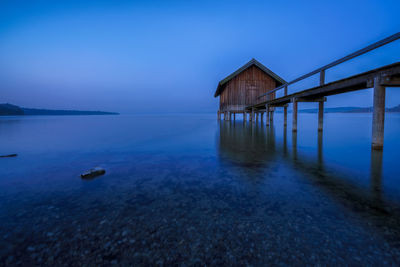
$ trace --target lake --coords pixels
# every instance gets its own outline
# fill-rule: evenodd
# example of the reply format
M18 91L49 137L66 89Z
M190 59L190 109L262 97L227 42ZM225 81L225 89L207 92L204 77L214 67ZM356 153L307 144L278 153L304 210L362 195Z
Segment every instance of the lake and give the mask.
M275 114L273 125L268 128L260 124L218 121L216 114L124 115L116 116L54 116L0 117L0 155L18 153L16 158L0 158L0 265L49 265L174 265L288 265L400 265L400 173L399 169L400 133L400 114L386 114L384 152L371 151L371 114L325 114L323 134L317 132L317 114L300 114L298 119L298 134L292 134L289 114L288 128L283 128L283 114ZM81 180L80 174L96 166L106 168L106 174L91 180Z

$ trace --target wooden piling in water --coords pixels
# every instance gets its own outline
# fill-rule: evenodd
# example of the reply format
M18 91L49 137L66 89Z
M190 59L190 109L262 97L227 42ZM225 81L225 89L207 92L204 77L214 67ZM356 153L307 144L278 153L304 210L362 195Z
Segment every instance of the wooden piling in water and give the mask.
M323 118L324 106L324 102L322 101L319 102L318 117L318 131L322 131L323 129Z
M266 107L266 126L269 126L270 122L269 115L270 117L269 110L269 106L268 105L264 106Z
M287 106L288 105L284 106L284 127L288 126L287 125Z
M270 112L270 118L271 124L273 122L274 108L272 108Z
M293 104L293 115L292 126L292 130L293 132L297 132L297 117L298 107L298 103L296 99L294 99L292 100Z
M372 132L372 149L379 150L383 149L384 133L384 128L385 106L385 86L380 85L380 78L375 76L374 81L374 88L373 109Z

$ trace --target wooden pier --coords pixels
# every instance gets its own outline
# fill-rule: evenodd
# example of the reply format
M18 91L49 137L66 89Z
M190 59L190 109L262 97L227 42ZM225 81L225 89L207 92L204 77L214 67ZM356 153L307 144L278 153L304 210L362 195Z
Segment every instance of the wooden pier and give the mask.
M256 101L252 104L246 106L243 111L244 114L250 113L252 123L258 120L258 114L261 114L261 122L264 113L266 113L266 123L267 127L273 119L274 110L278 107L283 107L284 115L284 126L287 126L287 109L289 104L292 104L292 129L293 133L297 133L298 115L298 102L319 102L318 117L318 131L323 131L323 124L324 102L326 102L328 96L372 88L374 89L373 106L372 133L372 148L378 150L383 148L385 105L385 95L386 87L400 87L400 62L398 62L378 68L343 79L327 83L325 81L325 71L335 66L399 39L400 39L400 32L393 35L344 57L300 77L290 82L283 83L283 84L258 96ZM288 86L317 74L320 74L320 82L318 86L294 93L288 95ZM283 96L275 98L277 90L284 90ZM246 121L246 114L243 120Z
M257 104L249 106L246 109L253 112L264 112L268 109L267 118L273 119L273 112L270 108L279 107L284 107L284 124L287 125L287 108L288 104L293 103L293 108L292 131L297 132L298 102L319 102L318 119L318 130L322 132L323 126L323 112L324 102L328 99L325 97L329 96L363 89L374 88L372 145L373 149L382 149L383 145L384 120L385 110L385 87L400 87L400 62L392 64L366 72L343 79L295 93L286 95L285 96L261 102ZM267 125L270 125L267 120Z

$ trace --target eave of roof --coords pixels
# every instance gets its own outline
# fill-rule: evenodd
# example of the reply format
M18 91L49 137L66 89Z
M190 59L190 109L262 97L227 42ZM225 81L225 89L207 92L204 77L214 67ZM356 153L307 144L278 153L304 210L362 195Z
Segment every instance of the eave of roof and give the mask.
M275 80L281 84L285 84L287 82L286 81L276 74L259 62L253 58L253 59L222 80L218 83L218 86L214 95L214 97L215 97L219 96L222 92L224 88L224 86L227 83L242 72L247 69L254 65L261 69L264 72L270 76Z

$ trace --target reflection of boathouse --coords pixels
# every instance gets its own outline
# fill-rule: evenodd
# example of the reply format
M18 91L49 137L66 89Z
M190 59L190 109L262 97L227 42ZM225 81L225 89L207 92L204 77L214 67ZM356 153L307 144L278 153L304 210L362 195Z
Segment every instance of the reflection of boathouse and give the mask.
M258 127L257 125L237 123L238 124L232 124L222 121L219 128L219 135L217 141L219 155L226 160L239 164L248 164L255 165L266 162L273 153L268 153L269 150L274 150L275 144L273 128Z
M244 113L246 106L252 105L266 100L266 96L259 98L259 96L272 90L286 82L280 77L256 60L252 58L252 60L219 82L214 97L220 96L219 114L224 113L225 118L231 114ZM270 94L273 99L275 94Z

